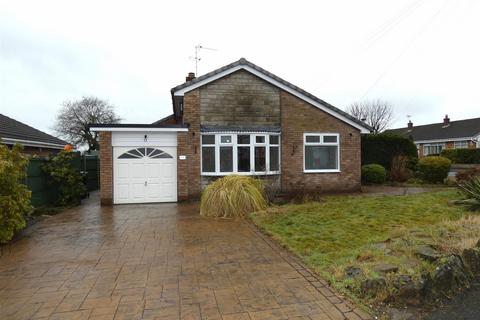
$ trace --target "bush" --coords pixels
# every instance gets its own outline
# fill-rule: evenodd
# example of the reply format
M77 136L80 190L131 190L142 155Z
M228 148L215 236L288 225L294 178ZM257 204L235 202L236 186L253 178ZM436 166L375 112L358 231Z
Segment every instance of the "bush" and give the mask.
M408 168L409 160L407 156L403 155L398 155L393 157L391 164L390 173L390 178L392 181L403 182L407 181L410 177L411 176L411 172Z
M361 170L362 180L363 183L372 184L380 184L385 182L386 180L386 169L382 166L378 164L370 164L362 166Z
M28 164L28 159L22 153L22 147L16 144L11 151L4 145L0 145L0 243L4 243L12 239L13 235L18 231L24 228L26 225L25 217L31 209L30 202L31 193L25 185L21 183L26 178L26 168Z
M467 198L471 200L470 204L472 209L476 210L480 209L480 177L476 177L464 183L459 185L459 187L461 191Z
M200 214L204 216L221 217L230 217L243 216L249 213L266 209L267 203L264 186L261 180L246 176L230 175L219 179L207 186L202 195L200 209Z
M422 180L432 183L439 183L443 182L448 175L451 165L451 161L445 157L437 156L431 156L425 157L420 159L417 166L418 171Z
M440 155L449 159L454 163L465 164L480 164L480 149L443 149Z
M59 196L56 203L61 206L70 206L79 204L81 200L86 194L86 188L83 182L83 176L77 171L73 165L73 161L76 156L76 154L70 151L61 151L47 162L44 166L44 169L52 179L52 183L58 184Z
M473 167L475 168L471 168L457 172L456 177L455 176L457 183L459 183L460 184L468 181L474 178L475 177L480 177L480 168L478 167Z
M391 170L392 161L395 156L402 155L406 156L408 159L407 167L413 169L418 157L417 149L412 140L392 133L382 133L380 134L371 134L362 136L361 143L361 147L362 165L373 164L379 164L388 170Z

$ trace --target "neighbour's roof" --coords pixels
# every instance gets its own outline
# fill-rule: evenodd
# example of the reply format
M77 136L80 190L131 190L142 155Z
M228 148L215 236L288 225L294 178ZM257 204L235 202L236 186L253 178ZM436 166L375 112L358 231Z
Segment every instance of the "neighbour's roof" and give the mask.
M241 59L211 72L177 86L171 89L172 97L192 86L192 90L199 85L210 79L215 80L221 75L231 70L235 71L240 68L242 68L250 72L254 71L258 75L262 75L263 79L270 82L284 87L296 93L298 97L302 98L304 100L310 99L313 103L317 103L327 109L335 115L339 116L369 131L373 129L363 122L355 118L349 114L318 98L312 94L260 67L242 57Z
M48 144L54 144L61 148L68 143L58 138L34 128L28 125L11 118L0 113L0 138L7 139L30 141Z
M157 125L165 123L167 123L173 119L174 119L174 114L171 114L152 123L153 125Z
M416 126L414 125L412 130L409 131L408 127L389 130L387 132L399 134L406 137L411 137L414 141L433 140L440 140L462 138L469 138L477 136L480 132L480 118L472 118L474 119L469 119L454 121L450 121L449 126L444 126L443 122L439 123Z

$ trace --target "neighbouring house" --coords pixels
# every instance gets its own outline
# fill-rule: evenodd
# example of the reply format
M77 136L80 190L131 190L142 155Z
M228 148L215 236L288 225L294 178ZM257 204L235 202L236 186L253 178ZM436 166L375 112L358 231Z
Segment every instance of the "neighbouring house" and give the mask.
M186 77L186 82L171 89L173 114L152 124L92 125L91 130L98 131L100 137L101 203L108 204L154 202L169 202L198 198L206 185L218 177L231 174L258 176L275 188L284 192L303 190L325 192L337 192L359 190L361 181L361 134L370 133L371 127L309 93L244 59L240 60L197 78L192 72Z
M34 128L28 125L11 118L0 113L0 143L4 144L10 147L18 143L24 146L24 153L30 155L45 156L62 151L68 143L58 138Z
M388 132L398 134L412 139L417 146L419 157L431 155L439 155L443 149L479 148L480 148L480 118L467 119L463 120L453 121L446 115L442 122L438 123L416 126L409 120L407 127L403 128L388 130Z

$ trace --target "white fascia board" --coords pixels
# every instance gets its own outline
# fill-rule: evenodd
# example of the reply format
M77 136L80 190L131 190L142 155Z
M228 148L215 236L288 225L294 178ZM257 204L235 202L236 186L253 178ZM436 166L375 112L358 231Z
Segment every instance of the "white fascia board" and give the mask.
M471 141L474 139L471 137L462 137L458 138L449 138L441 139L423 140L414 140L415 145L416 144L433 143L443 143L453 141L453 142L458 141L463 141L468 140L466 141Z
M27 140L10 138L4 138L0 137L0 143L11 144L15 144L17 143L25 146L38 147L47 148L58 149L62 149L66 146L64 145L50 143L38 141Z
M174 96L184 96L185 93L195 89L215 80L219 79L241 69L243 69L255 75L264 80L285 91L290 93L295 96L314 106L331 115L343 121L360 130L361 133L370 133L370 130L349 119L341 114L336 112L316 101L293 89L262 73L248 66L243 65L239 65L231 68L191 85L184 88L178 90L174 92Z
M91 131L100 132L133 132L188 132L188 128L163 128L133 127L91 127L90 129Z

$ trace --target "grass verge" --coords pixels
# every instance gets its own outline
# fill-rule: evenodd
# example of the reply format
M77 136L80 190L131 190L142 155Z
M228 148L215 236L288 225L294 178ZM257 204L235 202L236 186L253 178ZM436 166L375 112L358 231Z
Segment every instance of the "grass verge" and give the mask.
M418 257L414 249L421 245L430 245L443 254L456 252L467 247L473 247L480 236L480 217L472 215L465 207L451 205L450 201L461 197L456 190L439 190L434 192L403 196L335 196L327 197L321 202L311 202L303 204L278 206L251 215L253 222L268 233L276 240L298 255L312 268L337 288L347 293L356 300L366 303L371 303L382 299L382 297L365 298L359 295L359 283L353 278L346 275L345 270L350 267L359 268L366 278L375 278L380 276L377 266L388 264L398 267L398 273L417 277L433 268L431 263Z

